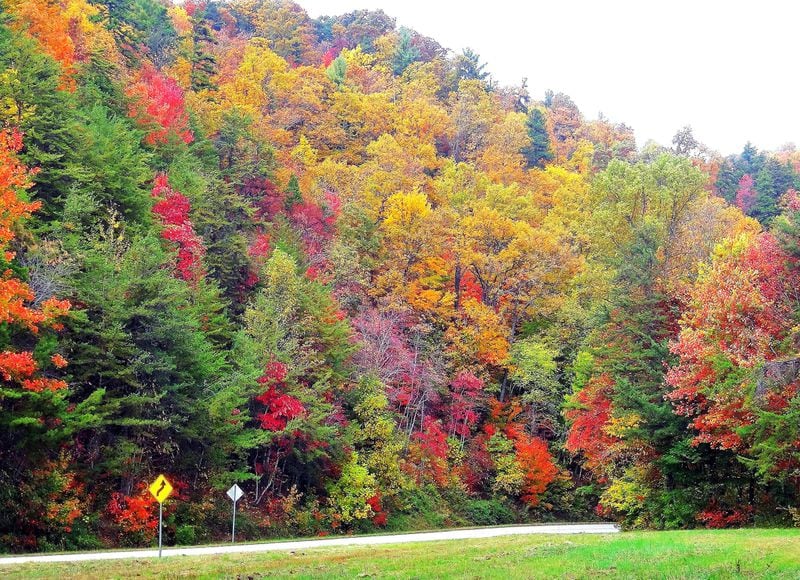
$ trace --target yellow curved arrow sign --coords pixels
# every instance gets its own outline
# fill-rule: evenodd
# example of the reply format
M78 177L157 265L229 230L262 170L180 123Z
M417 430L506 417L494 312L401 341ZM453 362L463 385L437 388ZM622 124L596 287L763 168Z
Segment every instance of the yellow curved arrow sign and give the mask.
M173 490L173 487L162 473L149 487L150 492L159 503L163 503L165 499L167 499Z

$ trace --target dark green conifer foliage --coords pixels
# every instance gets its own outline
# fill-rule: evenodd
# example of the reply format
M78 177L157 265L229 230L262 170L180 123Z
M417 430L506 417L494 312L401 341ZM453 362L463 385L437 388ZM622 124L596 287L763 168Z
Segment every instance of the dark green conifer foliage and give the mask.
M20 156L26 166L38 168L34 190L36 197L44 202L46 206L36 215L40 220L49 217L55 209L53 205L63 191L68 189L69 179L65 170L66 159L73 146L75 122L75 103L73 95L59 89L61 69L55 61L38 50L38 45L34 40L11 31L6 26L0 25L0 70L7 71L0 82L0 101L8 104L0 115L0 127L18 127L25 135L24 147Z
M738 165L744 173L748 173L752 175L756 175L760 171L765 159L763 154L759 153L757 148L750 142L747 142L744 147L739 159Z
M401 75L409 65L419 59L420 55L419 49L413 45L411 31L402 27L399 32L399 40L397 48L392 60L392 66L394 74Z
M148 185L154 173L149 166L153 156L141 148L142 133L134 129L127 118L117 116L100 103L80 112L73 132L74 140L67 157L66 170L72 186L89 194L106 208L119 212L128 222L141 224L150 222L152 201Z
M470 48L465 48L460 55L456 56L454 63L454 73L455 79L454 86L457 86L460 80L474 80L487 81L489 74L485 69L487 65L480 62L480 55Z
M138 61L140 57L136 49L137 45L143 45L147 47L151 59L159 66L169 63L177 41L177 34L167 13L166 7L155 0L93 0L93 3L105 7L109 13L108 27L114 36L121 51L127 58L134 62Z
M98 411L103 417L101 424L77 435L83 452L80 459L85 468L105 477L112 477L126 490L154 469L185 469L196 474L201 464L197 463L203 448L203 434L208 426L207 412L202 402L213 390L214 381L223 374L226 362L209 335L218 324L209 319L220 308L194 296L185 282L174 277L160 239L149 235L130 238L118 222L112 222L108 227L92 234L92 248L83 252L80 269L73 282L76 302L83 306L80 316L70 323L66 339L70 360L71 397L80 400L101 393Z
M302 194L301 193L298 179L296 175L292 174L287 185L287 194L285 202L285 207L287 211L291 211L294 206L303 202Z
M209 49L218 43L213 33L211 16L217 11L216 4L211 3L202 7L198 6L191 18L193 43L194 46L190 61L191 65L190 81L192 90L196 91L205 90L216 90L216 85L213 78L217 71L217 59Z
M715 189L717 194L731 204L735 203L739 181L744 173L736 164L734 159L730 157L724 160L721 165L715 183Z
M543 167L545 164L553 159L553 154L546 128L546 122L544 114L537 108L532 108L529 113L526 122L526 128L532 143L528 147L524 148L522 152L525 157L528 167Z
M750 213L754 217L765 224L769 224L774 217L779 212L777 207L778 195L772 173L765 163L755 176L755 189L757 193L754 207Z

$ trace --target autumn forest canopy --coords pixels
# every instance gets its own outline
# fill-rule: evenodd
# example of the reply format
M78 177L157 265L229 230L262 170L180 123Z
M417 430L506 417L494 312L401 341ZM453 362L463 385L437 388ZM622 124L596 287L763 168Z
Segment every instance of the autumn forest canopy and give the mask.
M587 119L566 94L548 91L540 102L520 86L498 86L480 55L469 49L450 51L378 10L312 18L290 0L167 1L151 0L3 0L0 15L0 552L149 545L157 534L158 509L146 486L162 472L176 488L165 508L166 544L223 540L230 531L230 502L223 492L235 482L244 489L237 524L241 539L523 522L604 519L639 528L719 527L800 522L800 153L790 146L767 152L748 142L739 154L722 158L681 128L671 143L637 145L631 128L604 118Z

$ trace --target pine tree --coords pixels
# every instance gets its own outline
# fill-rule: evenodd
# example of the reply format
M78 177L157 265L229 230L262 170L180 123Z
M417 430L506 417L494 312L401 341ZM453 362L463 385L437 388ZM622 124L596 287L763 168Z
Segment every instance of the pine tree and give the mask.
M69 322L65 340L72 363L69 367L73 401L96 396L102 421L79 431L76 435L80 452L76 458L84 469L107 479L112 488L130 495L135 483L163 468L198 476L205 432L209 429L207 407L200 401L204 393L213 392L215 383L224 373L225 361L209 335L214 332L218 306L172 274L171 260L155 231L138 237L117 221L84 234L75 240L90 247L81 253L80 268L71 281L75 300L83 306L81 313Z
M210 52L210 47L218 43L212 31L212 23L208 16L208 12L217 10L216 3L203 6L196 6L191 18L192 28L193 51L191 57L191 71L190 78L192 91L211 90L216 90L217 86L213 80L218 68L216 57Z
M60 88L61 69L57 62L39 51L36 41L14 32L0 24L0 70L5 71L0 86L0 100L5 104L0 111L0 126L18 128L26 135L23 149L20 153L20 158L27 166L37 168L36 182L33 188L37 198L45 202L38 216L49 217L55 210L54 203L69 187L69 180L65 172L65 160L74 148L75 111L74 96Z
M333 60L326 70L326 74L331 81L338 87L342 87L346 78L347 62L345 58L341 55Z
M399 32L399 40L398 45L392 60L392 69L395 75L401 75L409 65L419 59L420 55L419 49L413 44L411 31L402 27Z
M734 157L728 157L722 162L714 185L716 194L730 203L735 202L740 180L745 172L738 167Z
M755 189L757 193L755 203L750 214L764 224L769 224L778 213L777 200L778 197L775 191L775 184L771 173L767 165L764 165L756 175L755 182Z
M749 140L745 145L742 152L739 157L738 162L743 172L755 175L759 172L764 162L764 155L758 152L758 150Z
M480 62L480 55L470 48L465 48L460 55L456 56L454 64L454 76L455 80L454 85L457 86L459 81L464 80L473 80L486 81L489 75L485 70L486 64Z
M151 179L152 172L148 165L152 157L141 148L142 132L134 129L128 119L117 117L103 105L97 104L78 112L80 122L75 131L73 146L66 157L65 173L71 180L71 185L92 196L106 210L116 211L132 223L151 223L150 213L151 199L146 183Z
M546 128L546 122L545 117L541 110L537 108L532 108L529 113L526 122L527 133L531 140L530 145L523 149L522 153L525 157L528 167L543 167L546 162L552 161L553 154Z
M303 200L299 185L298 177L292 173L287 185L287 194L285 202L285 208L288 213L295 205L301 204Z

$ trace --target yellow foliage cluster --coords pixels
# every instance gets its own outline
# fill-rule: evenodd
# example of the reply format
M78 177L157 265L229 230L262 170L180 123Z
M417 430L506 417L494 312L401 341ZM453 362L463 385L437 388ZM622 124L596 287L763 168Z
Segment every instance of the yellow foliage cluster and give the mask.
M548 106L530 105L544 112L556 162L540 167L529 166L523 152L531 144L527 115L480 79L453 79L442 60L412 62L397 76L391 61L402 39L393 31L377 39L368 51L361 46L341 49L336 66L323 64L321 55L302 54L309 21L287 3L240 0L236 8L255 24L252 38L228 38L216 56L219 68L217 93L189 92L187 99L213 136L220 128L224 115L236 110L249 119L252 135L275 146L278 168L272 177L282 188L294 174L305 199L322 201L327 192L334 192L344 208L354 208L374 229L380 241L369 272L358 270L367 294L384 308L409 313L440 330L448 359L508 368L510 350L526 321L558 320L556 340L570 338L605 298L614 275L613 260L599 260L596 256L615 257L641 224L653 224L664 241L657 257L663 265L663 277L679 285L696 275L696 265L726 232L751 232L758 226L708 194L706 181L687 161L657 161L649 165L628 163L634 152L631 129L603 120L586 122L568 97L556 94ZM170 12L178 30L186 30L186 15L176 6ZM636 417L624 417L610 429L624 431L636 428ZM330 257L340 262L354 259L338 245ZM332 35L342 35L341 24L336 23ZM175 64L179 78L187 72Z

